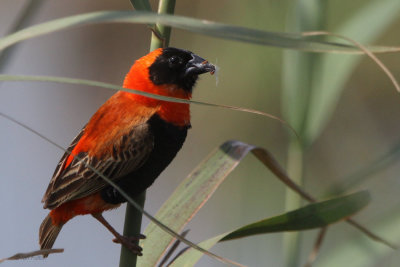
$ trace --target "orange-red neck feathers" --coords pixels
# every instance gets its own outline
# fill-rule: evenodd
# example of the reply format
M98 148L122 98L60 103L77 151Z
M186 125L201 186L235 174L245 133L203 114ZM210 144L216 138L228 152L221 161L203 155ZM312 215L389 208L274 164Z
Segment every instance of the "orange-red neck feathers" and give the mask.
M154 62L158 56L163 52L161 48L151 52L148 55L137 60L128 73L125 78L123 85L124 88L137 90L145 92L159 95L185 99L190 99L192 94L172 84L155 85L150 79L149 68ZM190 121L190 113L189 104L169 102L134 94L130 94L130 97L135 101L147 106L158 107L160 108L157 112L160 117L169 122L179 126L189 125Z
M91 156L95 156L100 159L104 154L111 154L112 146L111 140L118 140L122 135L127 134L134 125L143 123L153 115L158 114L161 118L170 123L180 126L190 125L190 115L189 104L164 101L122 91L119 91L110 98L93 116L85 128L85 132L78 143L72 151L72 155L77 155L81 152L87 152ZM161 85L155 85L150 79L149 68L160 54L162 53L162 49L158 49L136 61L126 76L123 87L129 89L133 89L154 94L184 99L191 99L191 94L173 84ZM74 157L70 155L66 161L65 168L71 163Z

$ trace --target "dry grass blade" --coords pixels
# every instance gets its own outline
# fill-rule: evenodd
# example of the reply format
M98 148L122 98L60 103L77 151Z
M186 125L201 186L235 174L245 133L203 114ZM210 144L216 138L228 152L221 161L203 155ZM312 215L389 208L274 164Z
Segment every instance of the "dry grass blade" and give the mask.
M365 46L361 44L356 41L344 36L337 34L328 32L320 31L315 31L311 32L305 32L301 34L304 36L322 36L320 35L333 36L342 39L346 40L346 41L350 42L360 49L360 50L372 59L384 72L389 78L394 86L399 93L400 91L400 86L396 79L392 73L386 66L383 62L376 57L373 52L372 52Z
M394 250L398 250L399 247L396 245L378 236L370 231L362 225L352 219L347 219L347 222L365 234L372 239L376 241L386 245Z
M283 183L297 193L303 198L310 202L316 202L316 199L304 190L294 182L289 177L286 172L280 165L270 152L265 149L261 148L255 148L252 152L271 172L275 174L275 176L279 178Z
M90 80L82 79L77 79L61 77L47 76L37 76L15 75L4 75L0 74L0 81L25 81L44 82L67 83L65 84L84 85L105 88L113 90L118 90L149 97L161 100L166 101L181 103L189 103L206 106L218 108L222 108L254 114L269 118L278 121L289 128L298 139L298 135L294 129L294 128L285 121L278 117L268 113L252 109L227 105L218 104L206 102L196 101L170 97L153 94L142 91L136 90L133 88L129 89L121 87L122 86L107 83Z
M44 249L42 250L38 250L30 252L24 253L18 253L10 257L6 258L0 259L0 263L2 263L5 261L14 260L18 260L30 258L37 256L41 256L50 254L55 253L60 253L64 252L64 249Z
M271 119L276 120L284 125L289 128L290 131L295 135L298 140L299 136L295 129L286 121L274 115L264 112L252 109L227 105L219 104L204 102L195 101L191 100L190 103L206 106L215 107L233 110L235 111L239 111L263 116Z

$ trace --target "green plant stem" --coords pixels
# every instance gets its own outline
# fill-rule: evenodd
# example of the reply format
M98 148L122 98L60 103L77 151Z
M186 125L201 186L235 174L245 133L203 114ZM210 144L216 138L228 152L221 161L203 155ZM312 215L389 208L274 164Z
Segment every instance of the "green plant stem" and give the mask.
M290 52L287 56L285 81L287 94L284 100L286 103L287 113L289 117L289 123L293 124L300 136L300 141L293 139L290 142L288 150L288 161L287 166L289 175L296 184L302 187L303 183L303 164L304 148L312 145L313 140L310 139L307 131L309 123L310 111L310 104L313 100L313 95L318 88L313 88L318 78L320 55L302 53L298 52ZM293 0L288 24L289 30L299 32L320 30L325 28L326 13L327 5L326 1L312 0ZM300 265L300 256L301 250L300 244L301 232L294 233L285 233L283 237L284 253L284 257L286 260L286 267L296 267ZM291 189L287 188L286 193L286 200L285 207L287 211L299 208L301 205L301 198L295 193Z
M169 45L170 36L171 32L171 27L165 26L157 23L155 28L160 36L158 36L153 32L152 34L150 47L150 51L152 51L158 48L165 47ZM158 9L158 13L161 14L172 14L174 13L175 5L176 0L160 0ZM162 39L158 38L162 36Z
M131 205L127 204L123 234L125 236L134 236L139 234L141 230L142 215L141 211L140 211ZM121 247L120 262L119 267L135 267L136 265L137 255L133 253L123 245ZM138 196L134 197L133 200L142 207L144 207L146 192L144 192Z
M124 232L123 232L125 236L134 236L140 234L142 218L142 213L130 204L127 204L124 227ZM157 35L153 31L152 34L150 47L150 51L166 46L168 46L171 32L171 28L156 23L156 27ZM120 263L119 267L135 267L137 260L137 256L123 246L121 248ZM158 14L173 14L175 6L175 0L160 0L159 3ZM142 208L144 207L146 191L139 196L135 197L134 199Z
M303 184L303 149L300 143L296 139L292 139L289 145L288 153L287 168L289 176L296 184L301 185ZM283 234L283 241L286 264L285 266L292 267L297 266L299 261L300 252L299 248L300 242L300 232L289 232ZM295 210L301 206L302 199L300 195L292 191L290 188L286 188L285 211Z

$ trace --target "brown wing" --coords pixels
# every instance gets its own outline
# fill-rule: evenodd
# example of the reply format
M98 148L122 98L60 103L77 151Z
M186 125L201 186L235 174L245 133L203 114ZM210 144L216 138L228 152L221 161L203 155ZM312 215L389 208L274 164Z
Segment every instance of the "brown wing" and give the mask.
M48 188L43 198L44 208L53 209L70 200L84 197L99 191L108 185L103 179L87 166L91 166L104 175L114 181L140 167L147 159L154 147L154 137L150 130L148 123L141 123L125 134L121 135L112 145L111 153L108 153L100 158L90 156L85 152L78 153L80 160L76 156L69 165L64 169L69 153L65 153L58 165L51 180ZM84 128L81 133L75 138L69 148L70 152L78 144L85 130Z

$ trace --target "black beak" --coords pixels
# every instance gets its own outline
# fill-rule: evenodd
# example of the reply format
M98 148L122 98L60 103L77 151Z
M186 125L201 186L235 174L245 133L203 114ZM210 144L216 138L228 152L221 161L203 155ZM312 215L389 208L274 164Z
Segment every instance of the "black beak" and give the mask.
M215 66L204 59L194 54L192 54L192 59L187 63L186 67L185 76L192 75L197 75L209 72L214 75L215 70Z

